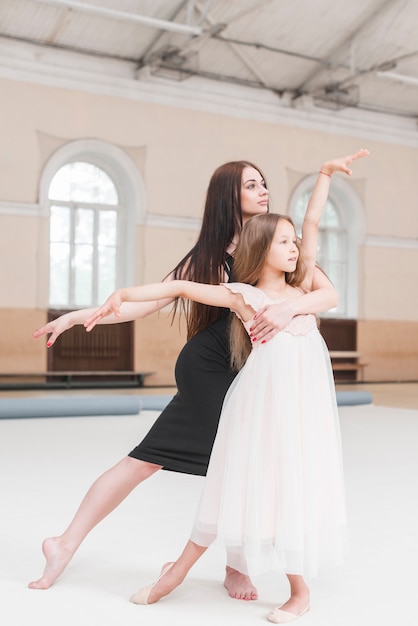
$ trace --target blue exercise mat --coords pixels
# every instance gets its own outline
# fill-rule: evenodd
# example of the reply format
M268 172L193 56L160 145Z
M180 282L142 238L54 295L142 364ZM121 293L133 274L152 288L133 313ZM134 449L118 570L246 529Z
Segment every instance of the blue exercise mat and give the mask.
M83 416L128 415L137 414L142 410L151 410L162 411L172 399L173 395L146 395L140 396L130 395L98 396L91 397L80 397L22 398L0 399L0 419L48 417ZM366 391L337 391L337 404L341 406L365 404L372 404L372 395Z
M34 397L28 398L18 398L0 399L0 419L18 418L54 417L77 416L123 415L138 414L141 408L140 397L128 395L114 396L74 397L63 398L65 397L38 398Z
M336 394L337 402L338 406L360 405L365 404L370 404L373 400L372 396L369 392L365 391L358 391L354 390L352 391L337 391Z

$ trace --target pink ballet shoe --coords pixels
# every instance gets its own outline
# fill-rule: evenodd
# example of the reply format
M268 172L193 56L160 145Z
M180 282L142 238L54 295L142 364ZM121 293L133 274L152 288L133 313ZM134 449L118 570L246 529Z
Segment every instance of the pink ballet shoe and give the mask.
M154 587L173 565L175 563L171 563L165 566L164 566L159 577L153 584L146 587L141 588L139 591L132 595L129 601L136 604L141 605L148 605L148 599L151 592Z
M288 611L281 610L280 608L276 608L267 615L267 619L271 622L278 624L282 624L291 622L297 619L306 613L311 609L308 605L307 607L298 614L295 614Z

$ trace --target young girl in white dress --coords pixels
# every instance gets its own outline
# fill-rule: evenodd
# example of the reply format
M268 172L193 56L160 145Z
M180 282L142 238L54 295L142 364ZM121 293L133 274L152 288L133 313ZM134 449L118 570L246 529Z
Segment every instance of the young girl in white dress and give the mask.
M309 589L302 576L316 576L320 568L342 563L346 537L346 520L339 421L330 359L314 315L298 315L268 343L258 342L250 331L254 314L265 305L297 297L311 289L317 251L318 225L328 194L332 174L339 171L351 175L349 165L353 160L367 155L369 151L361 150L353 155L323 163L306 212L300 244L291 219L285 215L269 214L254 216L243 227L234 257L234 283L209 285L181 280L117 290L85 325L89 331L100 318L112 312L117 315L122 301L143 301L179 297L230 309L237 314L230 325L232 366L240 370L226 395L206 479L191 538L179 559L164 566L160 577L152 586L141 589L131 599L135 604L154 603L180 584L191 567L213 541L224 544L229 551L236 554L235 568L242 573L257 575L278 566L285 572L290 584L290 598L283 606L270 612L267 617L274 623L287 623L306 613L310 609Z

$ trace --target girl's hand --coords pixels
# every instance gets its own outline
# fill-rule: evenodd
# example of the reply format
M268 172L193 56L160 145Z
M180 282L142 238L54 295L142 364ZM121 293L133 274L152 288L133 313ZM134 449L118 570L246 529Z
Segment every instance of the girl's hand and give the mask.
M294 315L290 307L289 301L282 303L271 304L260 309L254 317L253 323L250 329L250 336L253 342L255 341L264 343L272 338L290 322Z
M321 168L321 172L323 172L326 174L331 175L337 172L341 172L351 176L353 171L348 167L353 161L364 157L369 155L369 150L365 149L361 149L353 154L343 157L331 160L324 163Z
M48 348L52 346L60 335L74 326L69 314L65 314L49 322L37 330L33 333L32 337L36 339L46 335L51 334L47 342L47 346Z
M84 323L84 326L87 332L90 332L100 320L109 315L113 313L117 319L121 317L120 307L123 301L122 298L122 294L121 290L116 290L105 302L102 306L97 309Z

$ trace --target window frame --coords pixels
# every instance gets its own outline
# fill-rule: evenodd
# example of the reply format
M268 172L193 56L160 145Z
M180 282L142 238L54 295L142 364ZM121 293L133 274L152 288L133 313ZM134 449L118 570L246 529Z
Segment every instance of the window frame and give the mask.
M38 290L38 307L43 308L49 308L54 305L49 303L49 230L50 206L58 203L49 199L49 190L51 182L57 172L64 166L72 162L80 161L89 163L96 166L105 172L115 185L119 200L118 205L103 205L110 209L116 206L120 207L119 217L118 240L117 286L127 286L135 284L135 253L136 225L145 223L146 210L144 186L142 177L136 165L128 155L120 148L101 140L89 139L83 139L67 143L57 150L47 162L42 172L39 185L40 207L41 217L45 218L40 229L39 238L40 253L39 258L39 276L47 276L47 280L43 281Z
M361 284L359 273L359 264L360 246L364 244L366 235L364 210L358 194L352 185L339 176L333 175L329 195L329 199L334 205L339 215L343 229L346 233L346 252L347 256L345 265L346 271L346 310L342 312L332 311L321 313L321 317L332 317L345 319L358 318L360 313L359 308L359 288ZM291 194L288 211L289 215L293 218L300 195L312 192L317 178L317 173L307 176L299 183Z

